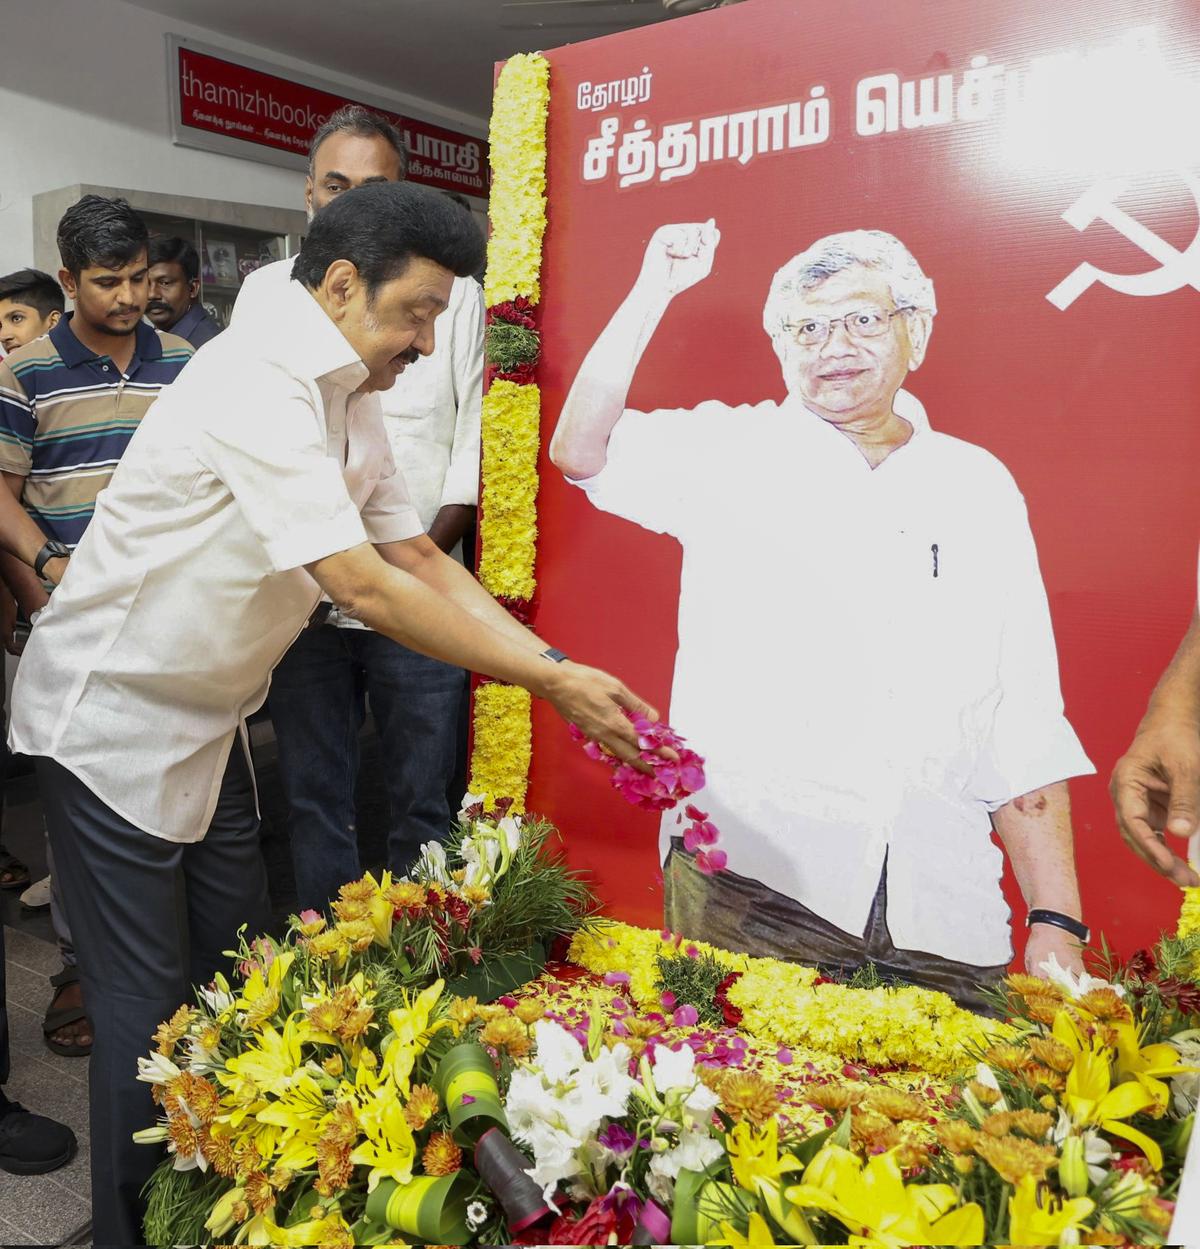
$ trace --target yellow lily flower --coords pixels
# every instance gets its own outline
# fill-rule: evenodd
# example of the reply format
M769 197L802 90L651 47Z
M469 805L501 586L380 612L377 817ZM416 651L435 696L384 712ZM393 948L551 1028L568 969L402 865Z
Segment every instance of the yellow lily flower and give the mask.
M1154 1096L1155 1114L1164 1113L1169 1104L1171 1093L1169 1085L1161 1078L1191 1073L1196 1068L1183 1065L1178 1049L1166 1042L1141 1047L1137 1030L1131 1022L1116 1025L1117 1046L1116 1059L1116 1073L1118 1082L1133 1079Z
M286 1170L299 1171L313 1166L317 1159L317 1147L324 1124L330 1119L322 1087L309 1075L303 1072L293 1085L280 1098L269 1103L257 1113L258 1123L274 1125L283 1131L278 1148L278 1165Z
M1112 1086L1112 1072L1108 1049L1102 1048L1079 1051L1067 1078L1064 1102L1075 1124L1096 1126L1106 1133L1122 1138L1137 1146L1145 1155L1156 1171L1161 1170L1163 1163L1161 1147L1152 1139L1123 1121L1155 1105L1156 1095L1139 1082L1132 1081Z
M404 1007L389 1012L388 1021L394 1035L384 1048L383 1065L403 1097L409 1095L411 1074L417 1058L423 1053L434 1034L441 1029L451 1026L449 1019L444 1018L431 1022L431 1016L441 997L445 982L439 979L409 1002L408 993L404 993Z
M751 1212L747 1234L743 1235L727 1222L721 1224L721 1240L707 1242L713 1244L729 1245L734 1249L753 1249L758 1246L774 1246L776 1243L766 1222L758 1212Z
M350 1156L352 1162L372 1167L368 1179L368 1191L373 1191L381 1179L390 1178L404 1185L411 1180L416 1148L412 1132L404 1118L403 1106L392 1085L388 1082L378 1086L369 1101L361 1107L358 1118L366 1139L357 1146Z
M874 1156L864 1165L856 1155L840 1146L826 1144L805 1170L803 1183L786 1189L785 1197L799 1208L820 1210L833 1215L847 1228L850 1244L879 1244L894 1249L913 1244L965 1246L982 1244L984 1232L983 1210L975 1203L958 1206L958 1195L950 1185L905 1185L894 1150Z
M1078 1230L1083 1222L1095 1209L1095 1202L1086 1196L1063 1201L1048 1195L1044 1206L1039 1203L1037 1182L1031 1174L1022 1178L1009 1202L1010 1225L1008 1238L1011 1245L1030 1246L1053 1246L1078 1243Z
M778 1122L772 1117L758 1130L745 1121L736 1125L727 1137L726 1142L735 1181L740 1186L763 1200L770 1214L790 1238L790 1243L803 1244L815 1243L815 1236L801 1213L786 1203L781 1190L781 1179L786 1174L803 1170L802 1165L792 1154L778 1155Z
M295 1015L286 1020L282 1033L267 1024L256 1036L256 1044L250 1046L241 1054L227 1060L225 1071L216 1072L217 1079L228 1088L237 1091L246 1085L261 1093L280 1095L289 1087L301 1065L301 1032Z
M267 1216L261 1216L253 1222L261 1224L261 1230L266 1239L250 1239L246 1242L253 1245L271 1245L288 1247L315 1246L354 1246L351 1229L339 1212L335 1210L318 1219L312 1219L290 1226L281 1227Z

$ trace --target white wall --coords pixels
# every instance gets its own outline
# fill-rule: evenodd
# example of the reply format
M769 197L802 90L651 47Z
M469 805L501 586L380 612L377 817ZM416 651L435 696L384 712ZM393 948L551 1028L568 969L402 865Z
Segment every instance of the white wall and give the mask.
M180 147L171 143L164 36L168 32L192 37L319 77L346 89L397 100L397 106L432 121L485 133L485 119L451 114L429 103L408 100L385 84L359 82L309 64L114 0L0 0L0 274L32 264L32 195L79 182L288 208L302 208L303 174L274 166Z

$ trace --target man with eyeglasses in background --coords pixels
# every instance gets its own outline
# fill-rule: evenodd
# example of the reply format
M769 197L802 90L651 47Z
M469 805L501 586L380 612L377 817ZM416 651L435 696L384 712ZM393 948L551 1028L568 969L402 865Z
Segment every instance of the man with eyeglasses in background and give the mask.
M873 963L884 976L943 990L965 1005L983 1008L978 986L999 980L1013 956L997 832L1028 904L1026 966L1035 974L1049 957L1077 970L1084 941L1066 778L1094 771L1064 715L1051 622L1023 498L1008 471L987 451L931 429L921 404L901 387L925 357L936 309L933 284L898 238L880 231L852 231L819 239L775 273L762 320L781 365L786 399L735 406L711 400L691 410L634 411L625 405L641 356L674 299L709 275L720 236L713 220L659 228L648 245L636 283L582 363L550 446L551 460L601 509L677 539L683 547L677 654L669 717L708 760L704 804L728 855L728 871L705 875L670 817L661 826L667 924L732 949L810 962L842 975Z

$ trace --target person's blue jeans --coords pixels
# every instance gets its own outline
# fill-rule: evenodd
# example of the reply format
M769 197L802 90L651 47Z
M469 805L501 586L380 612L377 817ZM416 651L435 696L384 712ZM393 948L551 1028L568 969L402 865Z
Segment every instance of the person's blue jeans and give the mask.
M380 743L390 814L387 842L388 866L394 874L405 874L417 859L421 843L446 838L452 821L446 791L455 768L458 712L467 672L412 651L373 631L324 624L304 630L274 671L268 701L277 742L281 783L289 809L288 824L299 908L324 909L343 883L361 877L354 796L359 763L358 735L365 717L364 690L373 714Z

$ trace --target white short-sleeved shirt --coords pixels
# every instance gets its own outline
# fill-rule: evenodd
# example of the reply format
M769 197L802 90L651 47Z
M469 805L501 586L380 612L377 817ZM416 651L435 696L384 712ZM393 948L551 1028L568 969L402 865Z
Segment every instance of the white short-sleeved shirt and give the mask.
M987 967L1010 960L1009 912L1000 887L1003 857L991 837L990 812L1029 790L1094 770L1064 715L1048 606L1022 496L1006 468L985 450L931 430L918 401L901 391L895 409L915 427L912 438L872 470L851 441L796 400L735 407L712 401L686 411L625 412L611 436L605 469L579 484L596 506L681 541L683 553L671 722L707 760L708 785L697 801L718 824L731 869L798 900L849 934L862 934L886 855L889 926L895 945ZM669 812L662 823L663 852L679 827Z
M242 722L266 697L271 670L303 627L321 592L303 565L368 541L382 543L416 537L423 529L392 456L376 396L355 393L368 369L311 294L297 282L287 292L270 324L236 325L204 347L150 409L130 443L52 600L30 637L14 687L10 740L13 750L51 757L77 775L105 804L144 831L179 843L200 840L211 818L231 744Z
M482 290L474 278L455 277L447 309L436 319L434 352L410 366L378 398L396 462L402 470L415 508L427 532L442 506L478 504L481 443L481 413L485 311ZM264 266L246 278L234 307L232 324L266 323L274 318L277 301L292 283L291 272L295 259L290 258ZM330 622L361 629L361 623L335 613Z

